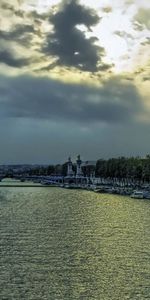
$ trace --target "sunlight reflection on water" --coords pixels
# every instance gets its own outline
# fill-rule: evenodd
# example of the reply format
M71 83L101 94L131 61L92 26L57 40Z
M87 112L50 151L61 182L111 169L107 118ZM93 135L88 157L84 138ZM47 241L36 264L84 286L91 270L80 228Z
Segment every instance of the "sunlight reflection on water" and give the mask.
M86 191L68 190L57 188L1 188L0 193L0 299L32 299L37 300L50 299L72 300L76 299L99 300L150 299L150 237L149 233L150 221L150 201L140 200L111 195L101 194Z

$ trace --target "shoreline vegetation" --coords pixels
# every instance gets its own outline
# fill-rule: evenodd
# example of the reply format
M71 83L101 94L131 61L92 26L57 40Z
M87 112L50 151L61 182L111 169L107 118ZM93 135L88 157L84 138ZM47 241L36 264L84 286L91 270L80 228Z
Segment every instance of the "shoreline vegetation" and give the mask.
M86 166L81 167L82 169L83 176L91 178L92 177L101 178L102 184L110 180L114 185L117 181L122 185L132 184L133 185L150 183L150 155L148 155L144 158L138 157L131 157L129 158L123 157L107 159L108 160L102 159L98 159L94 165L90 164ZM29 176L67 176L67 167L68 161L63 164L52 165L44 166L36 166L27 170L17 171L17 175L24 176L22 175ZM9 170L9 171L5 172L5 177L12 177L16 174ZM72 167L75 173L76 171L76 165L74 163Z
M28 186L33 184L45 186L57 186L65 188L76 189L82 189L91 190L100 193L110 193L124 195L132 195L136 198L145 198L150 199L150 155L148 155L144 158L138 157L124 158L126 157L112 158L107 160L101 159L97 160L96 165L83 165L82 170L82 176L78 177L74 176L70 177L67 176L67 162L61 165L38 166L28 171L16 174L5 174L4 178L5 177L9 177L13 179L18 179L22 182L26 181L31 183L24 185ZM74 172L76 172L76 164L73 165ZM7 182L3 185L3 182L1 182L1 186L6 186ZM138 194L135 193L138 191Z

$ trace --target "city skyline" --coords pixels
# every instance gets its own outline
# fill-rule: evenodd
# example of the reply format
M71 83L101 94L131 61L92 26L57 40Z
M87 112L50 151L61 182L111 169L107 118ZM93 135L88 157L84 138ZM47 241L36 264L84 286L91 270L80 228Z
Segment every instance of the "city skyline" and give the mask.
M52 0L43 1L29 0L2 0L0 6L1 10L0 43L0 131L1 140L0 164L6 163L36 163L63 162L70 154L75 159L76 153L80 153L84 160L124 156L144 156L149 153L150 145L150 113L149 90L150 52L149 48L150 40L150 5L148 1L132 0L115 1L109 0L102 1L68 0L64 1Z

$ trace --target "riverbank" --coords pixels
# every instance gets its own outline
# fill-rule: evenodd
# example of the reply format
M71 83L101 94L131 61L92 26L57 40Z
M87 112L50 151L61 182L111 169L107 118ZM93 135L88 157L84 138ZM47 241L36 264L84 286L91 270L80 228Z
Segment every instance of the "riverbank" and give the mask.
M145 186L132 186L123 187L118 185L108 184L101 184L97 185L93 184L85 184L65 183L65 184L46 181L47 182L38 182L24 181L24 182L17 180L5 180L0 183L0 188L15 188L19 187L24 188L33 188L31 187L40 188L45 188L45 187L49 188L53 187L57 187L65 189L84 190L91 191L96 193L107 194L113 194L125 196L130 196L134 198L141 198L150 199L150 188L148 185L145 189Z

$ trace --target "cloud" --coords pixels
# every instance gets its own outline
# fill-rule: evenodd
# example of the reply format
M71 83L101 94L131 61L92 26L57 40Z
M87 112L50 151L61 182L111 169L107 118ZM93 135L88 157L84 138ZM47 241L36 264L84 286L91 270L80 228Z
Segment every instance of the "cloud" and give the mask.
M110 6L105 6L107 7L103 7L102 10L104 13L111 13L113 10L114 9Z
M146 37L145 41L144 41L140 44L143 46L150 45L150 37Z
M146 76L142 78L144 82L145 81L150 81L150 76Z
M135 0L126 0L125 3L126 5L130 5L134 3Z
M36 32L33 25L25 25L21 24L23 25L17 25L13 27L11 31L6 31L0 30L0 38L9 41L18 42L23 45L28 47L32 39L34 33Z
M29 63L34 61L34 67L37 62L37 68L39 72L48 72L58 66L66 69L72 67L75 72L75 68L81 71L95 72L98 71L105 72L111 69L113 66L103 61L105 54L105 49L99 46L98 38L92 36L92 26L96 25L100 20L100 18L95 11L82 5L76 0L71 0L69 1L62 1L61 4L52 7L44 13L39 14L36 10L28 11L24 10L17 2L2 2L3 16L2 18L4 26L1 27L0 33L1 45L0 44L1 57L0 61L12 67L16 65L21 67L28 62L32 69L33 65ZM24 48L27 57L31 57L33 59L17 58L19 50ZM53 29L51 32L47 33L46 26ZM90 37L86 37L88 32L90 33ZM80 27L84 24L84 30ZM41 54L43 58L43 64L41 60ZM6 51L6 55L4 55L4 51ZM40 62L40 66L38 66L39 60ZM47 66L45 66L45 62L47 62Z
M146 8L141 8L143 7L139 8L138 12L137 13L134 17L134 21L137 28L137 30L139 26L139 30L146 28L149 30L150 28L150 9Z
M7 26L1 26L0 33L0 63L3 63L12 67L18 67L16 68L22 67L26 65L31 65L32 62L37 63L39 62L41 55L39 51L42 41L41 33L39 28L40 26L39 24L35 24L36 20L32 19L30 13L29 17L26 13L24 20L20 23L18 18L12 20L11 17L8 21ZM4 20L7 19L5 16ZM33 16L34 18L34 11Z
M150 75L150 59L148 59L145 64L143 64L142 68L140 65L139 69L138 67L134 73L134 77L136 75L137 76L141 76L141 78L144 77L148 78Z
M12 50L11 52L8 50L0 50L0 63L3 63L9 66L14 67L21 67L27 65L29 62L30 61L26 58L20 58L16 57L16 55L12 53Z
M134 85L128 81L115 77L105 82L103 86L98 88L90 87L82 85L65 84L60 82L41 77L21 76L19 77L1 77L0 91L3 95L0 101L0 111L1 117L27 118L36 119L41 119L57 121L74 122L83 124L102 123L106 123L110 124L130 122L140 114L143 110L140 97Z
M0 8L2 13L1 13L1 17L3 17L3 14L11 13L11 17L12 15L13 14L14 14L16 10L18 10L20 5L19 1L15 0L1 0L0 3Z
M130 34L124 31L120 31L118 30L114 32L114 34L122 38L129 39L134 39L134 37Z
M98 70L102 64L101 58L103 57L105 52L103 47L96 45L97 38L93 37L87 38L85 32L76 27L79 25L83 25L87 27L87 30L91 30L91 26L96 25L100 19L94 10L85 7L79 4L77 0L72 0L64 3L58 6L58 10L53 12L49 17L49 21L53 26L53 32L48 34L45 41L45 45L43 46L43 50L47 55L56 57L56 63L57 65L74 67L84 71L88 71L93 72Z
M1 22L0 35L0 39L6 40L8 41L17 42L17 43L27 47L31 46L31 43L34 39L34 44L35 42L34 38L40 37L42 28L42 22L48 18L48 17L45 13L41 14L33 10L34 11L29 11L22 8L14 2L12 1L11 3L3 2L0 4L1 8Z
M5 10L12 11L14 10L14 6L13 5L6 2L3 2L2 0L1 6L0 4L1 9Z

